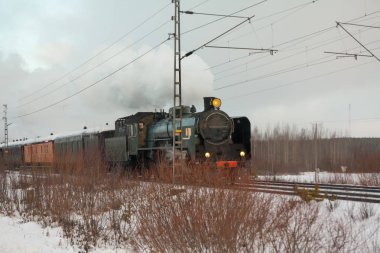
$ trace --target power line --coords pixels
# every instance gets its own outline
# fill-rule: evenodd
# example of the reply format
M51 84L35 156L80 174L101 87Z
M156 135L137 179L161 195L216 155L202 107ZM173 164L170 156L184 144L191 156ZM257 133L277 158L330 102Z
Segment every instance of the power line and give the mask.
M380 13L380 10L378 10L362 16L349 20L346 22L350 22L358 20L366 17L371 16L375 14ZM305 36L306 37L314 34L315 33L324 32L324 30L330 30L335 28L335 26L331 26L327 28L321 30ZM252 34L252 30L251 32L245 34L230 40L228 41L234 41L240 39L249 35ZM274 15L270 15L268 16L256 19L255 20L256 23L259 20L264 19ZM275 45L274 47L278 47L278 46L292 42L293 40L292 41L288 41L280 44ZM380 16L376 16L378 17L372 17L367 19L361 20L363 21L367 21L376 18L380 17ZM268 27L271 25L269 25L259 28L260 30L266 27ZM304 36L294 39L295 40L302 39L303 37ZM295 7L292 8L284 11L284 12L288 11L295 8ZM300 6L295 6L298 7Z
M326 28L298 37L275 45L273 46L277 48L279 48L278 47L297 41L304 39L303 41L293 44L288 47L280 50L283 51L288 48L292 46L300 43L307 40L324 33L334 29L335 27L336 26L331 26ZM247 56L240 57L233 60L226 61L215 65L207 69L206 70L217 67L222 66L231 62L232 62L249 57L251 55L247 55ZM348 22L357 20L376 14L380 12L380 9L379 11L375 11L371 13L349 20ZM236 38L228 41L233 41L241 38L252 33L251 31L250 33ZM367 21L371 19L380 17L380 16L376 16L378 17L372 17L368 19L363 20L363 21ZM285 12L289 10L290 9L283 11ZM261 57L260 59L267 57L265 56L266 57ZM255 19L256 23L258 19ZM260 19L267 18L265 17L264 17Z
M189 10L192 10L199 7L203 5L209 1L211 0L206 0L190 8Z
M118 39L88 59L60 77L49 83L40 88L26 96L23 97L19 100L22 100L30 97L44 89L54 84L63 79L74 72L88 63L95 58L102 54L121 41L130 34L135 31L146 23L161 12L168 7L171 3L169 3L161 8L156 12L154 13L142 22L129 31L123 35Z
M228 49L245 50L256 51L260 51L271 52L269 53L273 54L273 52L278 52L278 50L273 49L257 48L238 47L234 47L230 46L232 47L218 46L213 46L207 45L204 47L211 48L224 49Z
M290 8L276 12L260 18L260 17L255 19L254 22L258 23L257 22L268 18L274 16L294 10L296 10L282 17L275 21L270 24L260 28L257 30L255 31L261 30L264 28L268 27L291 15L301 10L309 5L314 3L320 0L315 0L310 2L309 2L294 6ZM250 32L245 34L234 38L228 41L234 41L240 39L249 35L253 33L252 31Z
M322 45L321 42L320 42L309 45L309 47L314 45L318 45L316 46L308 49L309 51L314 50L333 43L340 40L342 38L338 37L335 37L331 39L326 41L323 41ZM265 58L268 56L264 56L257 59L252 60L245 63L241 64L235 66L216 73L214 74L217 75L221 73L225 73L227 71L235 69L240 67L245 66L249 63L257 61ZM262 67L267 65L271 63L278 62L298 55L302 53L303 52L299 53L296 53L289 56L283 57L284 58L274 60L264 64L262 64L258 67ZM300 43L301 42L298 42L281 49L279 49L283 52L293 46ZM227 77L242 73L243 71L239 71L228 75L223 76ZM378 41L374 41L367 44L368 45ZM346 38L350 37L347 34ZM322 29L325 31L327 31L327 29ZM363 31L367 31L370 29L367 29ZM312 33L312 34L316 34L317 32ZM356 49L357 47L353 48L350 49ZM332 27L330 28L334 28L336 27ZM301 37L305 37L307 36L303 36ZM279 45L275 45L276 47ZM318 32L323 31L321 30ZM253 68L248 68L250 69L254 68L252 67ZM284 44L286 43L281 43ZM223 78L218 78L221 79Z
M252 56L252 54L248 54L248 55L243 56L235 58L236 59L229 60L215 65L211 66L210 67L205 69L205 70L209 70L214 68L222 66L226 64L234 62L239 60L244 59L248 57Z
M214 20L199 26L191 29L180 34L183 35L184 35L193 31L197 30L214 23L224 19L228 17L227 16L235 15L236 14L244 11L254 7L263 3L269 0L264 0L257 3L253 4L249 6L234 12L225 16Z
M213 16L231 18L242 18L246 19L247 17L232 15L215 14L213 13L205 13L189 11L180 11L180 13L184 14L195 15L193 14L198 15Z
M337 22L338 27L339 26L348 34L359 44L369 53L380 62L380 59L375 55L362 43L357 39L346 29L340 24L342 23Z
M376 61L372 61L364 63L358 65L356 64L352 66L333 71L318 75L302 79L279 85L258 90L240 95L227 98L225 98L225 100L234 99L242 97L249 96L253 94L256 94L269 91L286 87L294 85L315 79L331 75L348 70L364 66L375 62Z
M292 54L282 58L273 60L263 64L261 64L258 66L253 66L244 70L235 72L230 74L227 74L218 78L215 79L215 82L216 81L229 77L243 73L249 70L254 69L256 70L263 67L273 63L277 63L282 61L293 57L299 55L303 53L304 52L298 52L293 54ZM314 50L333 43L337 41L333 40L330 40L325 43L322 44L312 48L308 49L310 51ZM380 41L380 40L376 40L368 43L367 44L367 45L371 45L372 44ZM221 73L225 73L227 71L225 70L214 74L217 75ZM350 50L361 48L359 47L354 47L349 49L347 50ZM238 67L241 67L243 65L238 65ZM233 69L232 67L230 70Z
M371 26L358 24L348 23L343 23L341 22L340 24L348 25L355 26L365 27L369 28L380 29L380 27L376 26Z
M157 31L170 22L171 21L167 21L148 33L143 36L131 44L126 47L125 47L117 52L111 56L93 67L79 75L69 81L64 83L52 90L39 96L32 100L16 107L14 108L19 108L33 103L55 92L79 79L103 65L133 46L137 44L144 39L156 31Z
M20 118L34 114L45 110L61 103L85 91L112 76L128 66L142 58L146 55L165 43L170 39L168 38L163 41L144 53L135 58L126 64L122 66L98 80L71 95L49 105L28 113L14 117L11 117L15 119Z
M236 28L251 20L254 16L254 15L247 18L247 19L232 27L226 31L215 37L207 42L203 44L197 48L185 54L181 59L182 59L191 55L195 52L209 44L215 41L226 34L230 32Z
M236 86L247 83L249 82L267 78L291 72L305 68L306 68L314 66L333 61L338 59L333 58L335 59L330 59L325 61L313 63L314 64L305 63L297 65L287 68L280 70L276 72L260 76L254 78L246 79L246 80L233 83L216 88L213 90L219 90ZM319 60L328 58L331 56L326 56L328 57L323 57L316 60Z
M338 55L337 58L340 57L354 57L356 60L358 56L363 57L374 57L370 55L356 54L350 53L336 52L326 51L323 53Z
M235 86L250 82L250 81L254 81L263 79L283 74L287 73L306 68L318 65L336 60L337 60L335 57L334 59L330 59L325 61L313 63L314 64L306 63L305 63L286 68L281 70L264 75L249 79L243 81L237 82L214 89L214 90L218 90ZM311 61L312 62L313 62L325 59L330 57L331 56L327 56L325 57L319 58L315 60ZM379 48L374 48L376 49L372 49L372 50L376 50Z

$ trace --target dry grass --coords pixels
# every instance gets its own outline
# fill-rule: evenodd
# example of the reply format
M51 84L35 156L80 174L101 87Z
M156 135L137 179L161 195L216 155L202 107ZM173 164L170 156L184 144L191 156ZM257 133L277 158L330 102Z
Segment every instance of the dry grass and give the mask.
M175 180L186 185L186 190L173 192L172 179L172 171L170 165L160 164L155 170L143 171L136 171L128 175L123 172L106 173L102 166L84 167L77 170L70 168L58 170L45 170L44 172L34 169L22 174L1 174L0 183L0 212L8 215L18 214L26 221L37 221L45 227L52 226L60 226L68 242L87 252L96 247L127 248L139 252L333 252L367 252L379 248L379 244L363 244L363 238L367 236L369 241L376 233L369 233L365 226L354 227L360 221L373 219L377 216L371 206L363 206L352 213L350 218L345 219L334 217L334 208L327 212L321 203L306 203L295 199L229 189L231 182L231 175L225 171L217 171L199 166L187 167ZM135 179L143 177L154 182L143 182ZM236 175L244 180L246 174Z

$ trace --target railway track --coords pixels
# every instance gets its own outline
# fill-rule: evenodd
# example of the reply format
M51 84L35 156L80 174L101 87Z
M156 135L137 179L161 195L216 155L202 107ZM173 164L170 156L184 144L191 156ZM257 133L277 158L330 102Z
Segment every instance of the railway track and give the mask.
M380 203L380 187L364 186L351 185L335 184L318 184L319 189L317 198L322 198L331 197L335 199L342 200L361 202L374 203ZM289 182L281 181L255 180L245 183L235 183L235 187L242 189L247 190L258 192L277 194L286 195L291 195L296 196L300 194L296 192L296 189L301 190L310 191L310 192L316 189L316 184L308 183Z
M319 189L317 198L322 199L328 197L332 197L338 200L343 200L359 202L376 203L380 203L380 187L339 184L318 184ZM311 191L316 189L316 184L310 183L263 180L251 180L247 182L235 182L231 188L232 189L239 189L257 192L296 196L300 194L295 191L296 187L299 190L306 190ZM30 175L30 171L26 169L22 170L17 170L23 175ZM43 176L45 172L41 172L39 176ZM143 180L147 182L152 182L149 180ZM59 174L55 175L59 177Z

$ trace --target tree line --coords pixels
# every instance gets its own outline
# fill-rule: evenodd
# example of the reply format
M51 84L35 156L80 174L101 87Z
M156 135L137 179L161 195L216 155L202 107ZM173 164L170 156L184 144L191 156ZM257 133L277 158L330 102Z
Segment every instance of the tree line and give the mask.
M321 126L315 125L310 129L300 129L295 126L284 125L283 127L278 125L274 127L267 127L264 131L254 127L252 140L253 152L253 163L254 167L258 172L271 174L286 173L295 173L307 171L314 171L317 167L322 171L342 172L342 168L348 172L378 172L380 168L380 138L353 138L337 134L336 132L331 132Z

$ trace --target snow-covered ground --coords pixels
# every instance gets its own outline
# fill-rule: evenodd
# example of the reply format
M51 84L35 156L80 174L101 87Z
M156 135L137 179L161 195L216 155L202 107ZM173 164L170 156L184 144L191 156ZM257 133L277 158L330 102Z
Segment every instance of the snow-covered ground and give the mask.
M64 253L84 252L79 249L68 244L67 240L62 237L62 232L60 228L50 228L52 227L42 228L37 222L28 222L26 223L16 216L8 217L0 214L0 253L7 253ZM362 220L359 216L362 211L363 204L346 201L336 201L334 204L334 215L337 219L347 217L351 215L359 217L353 217L356 221L353 223L356 228L353 229L360 231L364 228L367 230L363 233L359 234L363 243L370 244L375 240L380 241L380 236L378 232L380 221L380 204L368 204L367 208L373 212L371 217ZM96 248L91 250L91 252L98 253L125 252L129 252L129 249L114 249ZM327 202L323 203L315 203L319 204L327 206L321 213L322 217L330 211ZM376 232L377 236L369 241L366 241L366 235L371 235Z
M360 248L359 252L380 252L380 204L370 204L338 200L332 202L326 200L319 202L312 201L308 204L300 205L300 208L305 208L305 210L312 210L311 206L320 206L320 211L316 222L322 226L315 233L323 235L324 241L331 234L323 234L329 231L333 236L341 232L346 233L348 244L353 241L359 243L354 245ZM85 252L75 243L70 243L69 238L63 236L63 232L61 227L42 227L41 222L27 222L15 213L10 217L0 214L0 253L11 253L15 252L26 253L38 253ZM118 244L110 241L106 244L98 244L107 246L98 246L91 248L91 252L99 253L120 252L134 252L129 248L116 248L116 245L125 246L128 244ZM276 179L303 182L314 182L314 173L304 173L300 175L291 175L277 176ZM146 209L150 211L164 209L163 203L168 204L171 198L163 198L163 202L159 204L158 209ZM320 179L327 180L335 175L331 173L320 173ZM276 208L281 203L277 199L277 195L268 197L268 199L274 197L275 202L272 208ZM9 176L18 178L20 173L10 173ZM133 216L141 221L146 216ZM354 179L356 175L342 174ZM202 190L200 195L194 195L200 197L206 193ZM323 227L331 224L330 230ZM294 197L289 197L289 200L298 199ZM339 229L344 228L335 232L331 229ZM146 191L151 194L157 191ZM196 208L209 206L200 205ZM304 215L300 212L301 217L307 217ZM235 210L236 205L233 205L233 210ZM293 227L289 225L289 230ZM247 208L251 209L252 205ZM133 199L137 196L133 195ZM156 202L158 198L154 198ZM173 218L169 216L165 218ZM163 195L159 194L156 197Z
M43 229L39 224L32 222L24 223L21 219L14 217L7 217L0 214L0 252L5 253L45 253L72 252L79 252L66 245L65 240L62 238L60 228L47 228Z
M0 214L0 252L3 253L75 253L82 252L81 250L68 244L67 240L63 238L61 228L42 228L37 222L23 222L22 219L15 217L8 217ZM127 252L127 250L98 248L93 250L90 252L98 253Z
M259 179L277 180L284 181L296 182L309 183L334 183L357 184L361 184L362 182L372 178L380 178L380 173L341 173L321 172L317 173L313 172L303 172L297 175L287 175L265 176L259 176Z

